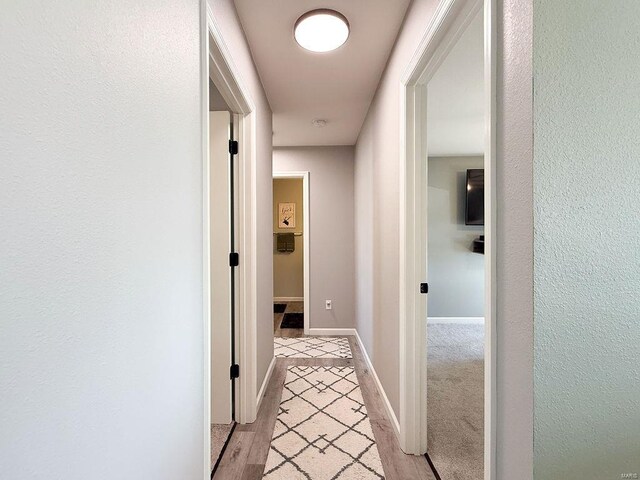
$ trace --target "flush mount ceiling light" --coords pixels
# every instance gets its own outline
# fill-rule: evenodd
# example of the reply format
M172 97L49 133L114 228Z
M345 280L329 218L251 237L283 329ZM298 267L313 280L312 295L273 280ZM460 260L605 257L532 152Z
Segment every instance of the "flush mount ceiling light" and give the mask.
M345 43L349 36L350 30L349 23L343 15L336 11L328 9L318 9L307 12L296 21L294 29L294 36L298 44L305 49L315 52L328 52L336 49Z

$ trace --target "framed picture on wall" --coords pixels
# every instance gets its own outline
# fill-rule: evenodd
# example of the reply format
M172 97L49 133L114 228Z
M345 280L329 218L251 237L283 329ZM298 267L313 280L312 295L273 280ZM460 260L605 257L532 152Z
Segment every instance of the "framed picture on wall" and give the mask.
M295 228L295 203L279 203L278 213L279 217L278 227L283 229L286 228Z

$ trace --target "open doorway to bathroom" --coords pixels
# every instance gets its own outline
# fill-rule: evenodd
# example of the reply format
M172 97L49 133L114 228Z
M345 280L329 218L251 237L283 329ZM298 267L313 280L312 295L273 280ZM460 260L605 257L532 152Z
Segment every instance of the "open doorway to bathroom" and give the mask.
M274 240L273 263L274 287L274 337L298 337L304 335L304 263L303 226L305 222L303 204L303 178L284 178L273 178L273 222Z
M277 347L278 338L303 337L309 330L308 306L309 302L308 283L309 274L307 233L309 229L308 206L308 173L277 173L273 173L273 329Z
M308 334L309 328L308 308L309 302L309 261L308 227L309 223L308 210L308 172L293 172L281 173L275 172L273 176L273 264L274 286L274 339L289 337L300 337Z

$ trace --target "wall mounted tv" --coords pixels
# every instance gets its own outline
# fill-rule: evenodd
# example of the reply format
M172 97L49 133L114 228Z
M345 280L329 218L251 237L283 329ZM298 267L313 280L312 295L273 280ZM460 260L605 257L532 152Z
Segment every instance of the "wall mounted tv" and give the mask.
M468 169L466 177L466 195L465 218L465 224L469 225L484 226L484 169Z

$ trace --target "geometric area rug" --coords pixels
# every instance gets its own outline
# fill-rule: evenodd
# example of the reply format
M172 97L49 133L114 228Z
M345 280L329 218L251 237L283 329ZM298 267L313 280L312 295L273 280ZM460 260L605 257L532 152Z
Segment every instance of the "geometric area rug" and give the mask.
M311 336L307 337L274 337L274 357L295 358L352 358L352 355L348 339L344 337L326 337Z
M263 478L282 480L327 480L384 479L384 473L367 413L353 367L299 366L289 366L287 372L278 413Z

